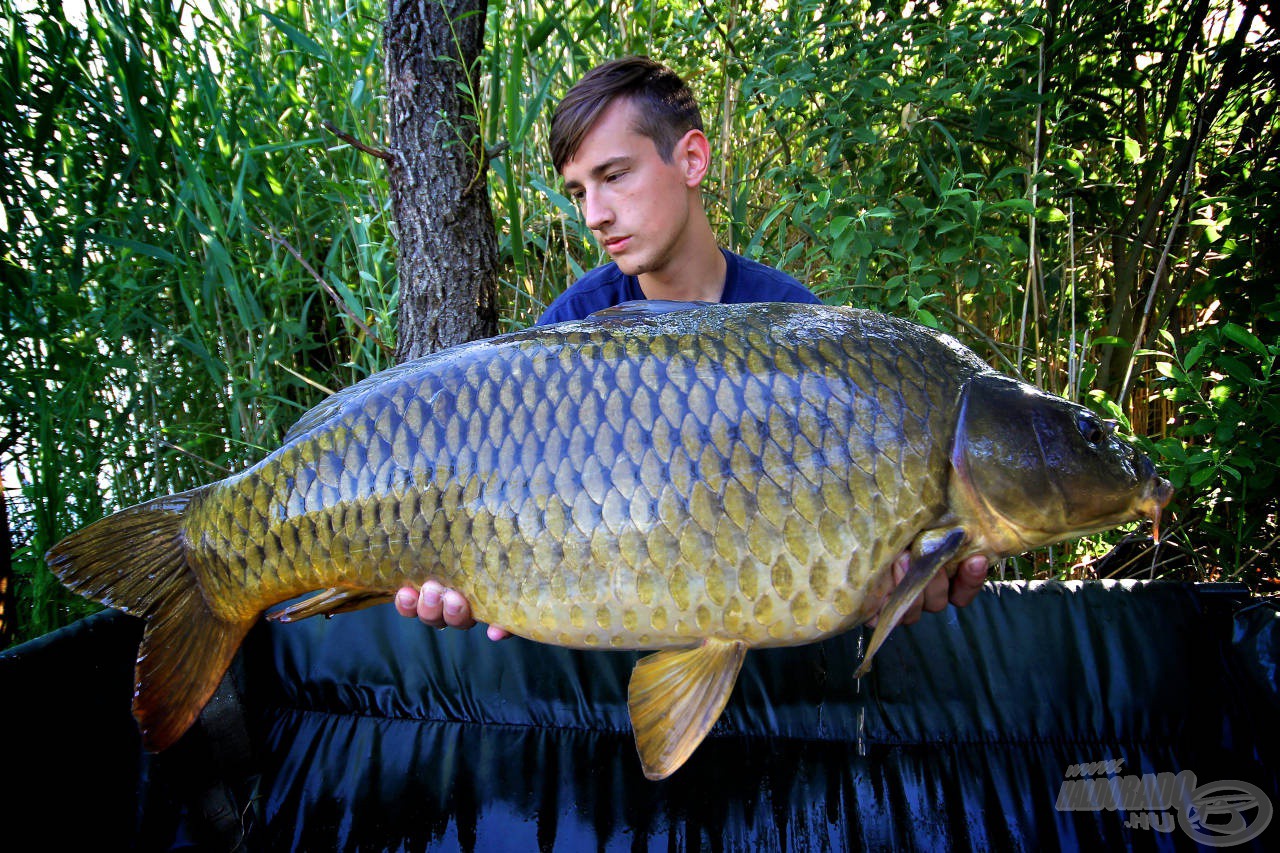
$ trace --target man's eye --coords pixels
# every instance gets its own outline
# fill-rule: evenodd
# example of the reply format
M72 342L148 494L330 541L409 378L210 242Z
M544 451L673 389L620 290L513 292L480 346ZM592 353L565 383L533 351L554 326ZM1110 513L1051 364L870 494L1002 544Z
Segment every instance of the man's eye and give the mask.
M607 183L615 182L627 173L624 171L616 172L608 174L605 179Z

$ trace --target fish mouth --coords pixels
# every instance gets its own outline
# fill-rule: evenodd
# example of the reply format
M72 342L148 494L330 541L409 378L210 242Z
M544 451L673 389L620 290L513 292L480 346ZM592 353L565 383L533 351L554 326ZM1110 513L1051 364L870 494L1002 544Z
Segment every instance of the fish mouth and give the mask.
M983 544L989 554L1005 556L1035 549L1050 543L1106 531L1124 523L1143 518L1151 522L1153 544L1160 544L1160 527L1164 509L1172 499L1174 490L1169 480L1153 475L1142 489L1140 496L1130 504L1128 510L1093 520L1076 529L1041 529L1036 526L1029 526L1002 512L975 489L961 470L957 479L972 511L978 510L974 517L980 526L974 541Z
M1149 520L1152 526L1152 544L1160 544L1160 527L1164 509L1170 502L1174 493L1174 489L1169 481L1154 474L1146 483L1140 495L1123 514L1100 520L1097 524L1086 527L1072 533L1072 537L1084 536L1106 531L1118 525L1138 519Z
M1160 544L1160 524L1163 510L1171 500L1174 492L1172 485L1168 480L1157 476L1152 478L1149 482L1143 497L1135 507L1136 512L1141 516L1150 520L1152 525L1152 539L1154 544Z

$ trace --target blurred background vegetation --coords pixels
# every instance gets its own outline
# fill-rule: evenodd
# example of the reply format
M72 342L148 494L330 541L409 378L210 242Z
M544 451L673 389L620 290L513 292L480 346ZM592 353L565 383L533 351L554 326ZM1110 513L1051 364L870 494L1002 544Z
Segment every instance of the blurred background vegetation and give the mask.
M700 99L717 160L706 189L714 224L728 247L783 268L810 284L827 302L882 309L951 331L999 367L1119 419L1179 487L1161 551L1099 561L1120 533L1009 561L1005 577L1149 577L1243 581L1259 592L1276 591L1280 439L1278 254L1280 170L1280 49L1275 8L1255 0L960 0L938 3L699 0L572 2L490 0L481 89L472 100L493 159L489 183L501 250L504 326L523 328L575 277L602 260L547 159L547 115L563 91L598 61L632 52L656 56L687 77ZM119 507L223 477L271 449L301 412L325 395L391 363L396 305L395 240L383 163L342 141L326 124L377 149L385 142L380 52L383 4L366 0L84 0L82 4L1 0L0 134L0 288L3 506L0 524L0 646L43 634L94 607L63 592L43 567L42 553L62 535Z

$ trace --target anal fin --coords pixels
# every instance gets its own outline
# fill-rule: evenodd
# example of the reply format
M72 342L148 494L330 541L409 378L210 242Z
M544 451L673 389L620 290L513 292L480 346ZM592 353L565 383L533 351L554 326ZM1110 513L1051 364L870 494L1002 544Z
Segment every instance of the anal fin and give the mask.
M291 622L317 615L331 616L339 613L350 612L393 600L395 593L377 590L350 588L330 588L286 607L268 614L267 618L272 621Z
M872 658L915 600L924 590L939 569L958 552L966 537L965 531L959 527L925 532L913 545L909 565L905 576L892 592L881 608L875 630L861 664L854 676L860 678L869 671Z
M645 776L653 780L666 778L683 764L705 737L723 711L742 665L747 648L744 642L709 639L696 648L658 652L641 659L634 668L628 688L628 704L637 747Z

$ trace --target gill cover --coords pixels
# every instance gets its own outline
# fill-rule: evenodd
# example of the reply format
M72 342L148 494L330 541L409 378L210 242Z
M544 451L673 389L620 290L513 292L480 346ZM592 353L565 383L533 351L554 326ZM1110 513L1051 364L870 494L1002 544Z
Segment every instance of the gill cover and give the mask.
M1085 408L999 374L983 374L973 379L965 390L952 459L959 501L978 528L976 535L992 553L1010 554L1146 517L1158 522L1159 512L1172 494L1169 484L1159 478L1151 462L1115 435L1114 425Z

